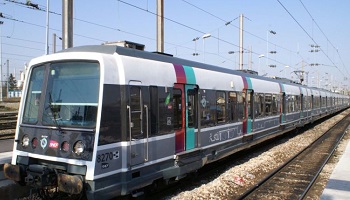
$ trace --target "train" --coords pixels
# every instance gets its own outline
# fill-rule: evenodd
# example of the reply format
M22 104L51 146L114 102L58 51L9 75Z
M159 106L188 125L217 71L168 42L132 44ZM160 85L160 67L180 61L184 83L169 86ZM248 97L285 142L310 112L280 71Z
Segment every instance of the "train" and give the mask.
M160 182L167 184L180 180L208 164L282 134L349 107L349 96L284 80L265 77L243 71L224 68L173 57L167 54L148 52L134 48L122 47L118 45L90 45L70 48L54 54L38 57L30 61L20 105L11 163L5 163L4 168L5 176L21 185L27 185L42 191L60 192L75 195L84 194L89 199L104 199L129 195L136 197L144 194L144 188Z

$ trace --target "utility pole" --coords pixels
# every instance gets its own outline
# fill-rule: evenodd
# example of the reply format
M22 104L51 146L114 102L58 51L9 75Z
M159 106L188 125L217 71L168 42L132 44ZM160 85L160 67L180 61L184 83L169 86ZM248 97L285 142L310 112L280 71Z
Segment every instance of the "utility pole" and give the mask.
M157 51L160 52L164 53L164 0L157 0Z
M239 32L240 30L239 34L240 32L239 37L239 69L242 70L243 70L243 17L244 17L242 13L240 16L240 25Z
M46 39L45 54L48 55L49 53L49 0L47 0L46 15Z
M3 67L2 58L2 26L4 22L2 21L0 21L0 100L2 103L3 99L3 91L2 76L2 65Z
M7 58L7 90L6 95L7 93L7 99L9 96L9 61Z
M73 0L62 0L62 48L65 49L73 47Z

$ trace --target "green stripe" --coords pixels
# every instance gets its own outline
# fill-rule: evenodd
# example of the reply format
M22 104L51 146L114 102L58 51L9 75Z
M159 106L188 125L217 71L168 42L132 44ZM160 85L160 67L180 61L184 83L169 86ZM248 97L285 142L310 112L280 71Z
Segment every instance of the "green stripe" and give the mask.
M251 133L252 131L252 119L248 119L247 122L247 134Z
M246 77L247 82L248 86L247 90L248 89L253 89L251 79L248 77Z
M193 68L189 66L183 66L186 76L186 80L187 84L196 84L196 80Z

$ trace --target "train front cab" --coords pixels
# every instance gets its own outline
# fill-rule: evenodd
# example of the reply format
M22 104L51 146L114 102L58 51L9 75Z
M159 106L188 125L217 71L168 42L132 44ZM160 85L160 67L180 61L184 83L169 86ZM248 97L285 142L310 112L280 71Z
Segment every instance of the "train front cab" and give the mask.
M95 128L97 125L100 77L100 67L98 61L86 60L69 60L57 62L55 61L49 62L41 62L30 67L29 74L25 87L25 92L22 98L19 113L18 126L16 130L15 141L12 160L12 164L4 164L4 173L6 177L16 181L21 184L25 184L40 189L49 189L56 188L60 191L72 194L77 194L83 191L83 183L89 173L91 174L95 135Z

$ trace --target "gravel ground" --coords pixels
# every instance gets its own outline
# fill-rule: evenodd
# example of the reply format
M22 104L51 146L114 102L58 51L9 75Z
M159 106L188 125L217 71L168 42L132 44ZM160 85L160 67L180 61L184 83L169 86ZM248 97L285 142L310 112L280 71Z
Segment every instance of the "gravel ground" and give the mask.
M184 191L174 196L168 198L173 200L192 199L233 199L238 197L268 174L274 169L285 162L291 157L308 145L321 135L337 122L350 113L350 109L349 109L331 118L309 130L290 139L285 142L259 154L249 156L245 161L241 162L209 182L204 183L199 187ZM318 184L318 189L310 199L318 199L324 188L340 156L344 150L350 137L346 136L342 142L330 164L327 164L320 176L320 181Z

